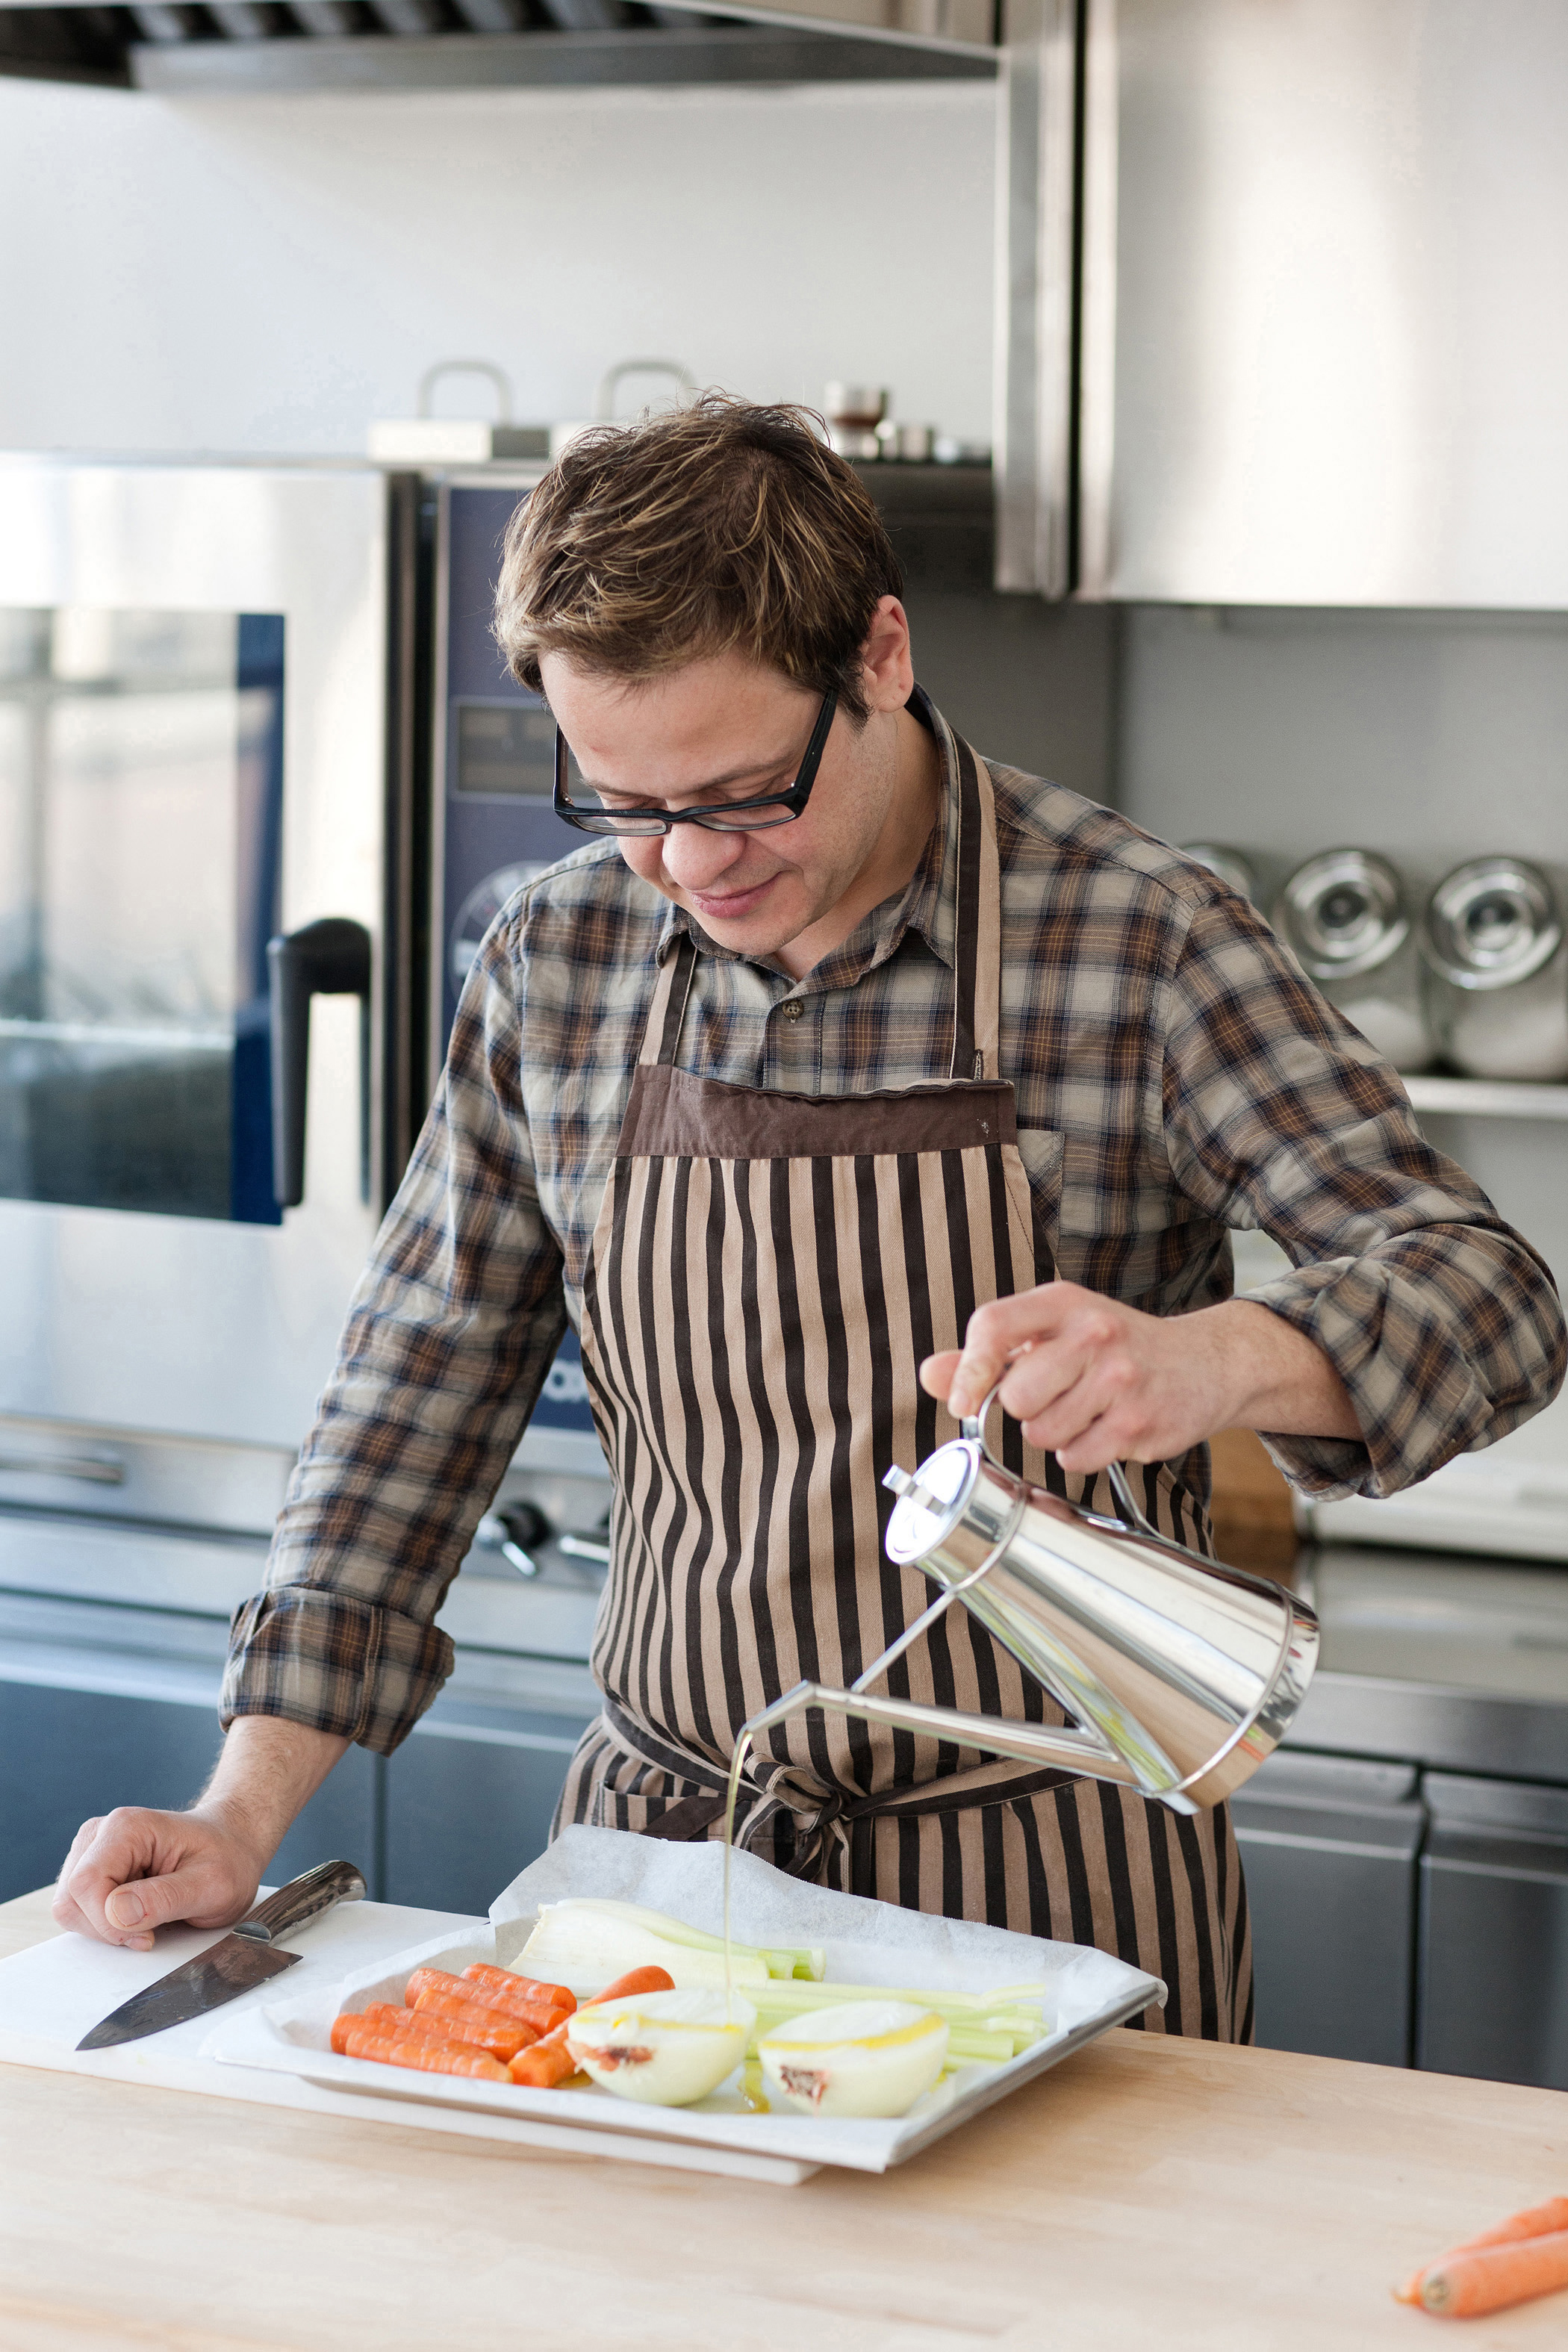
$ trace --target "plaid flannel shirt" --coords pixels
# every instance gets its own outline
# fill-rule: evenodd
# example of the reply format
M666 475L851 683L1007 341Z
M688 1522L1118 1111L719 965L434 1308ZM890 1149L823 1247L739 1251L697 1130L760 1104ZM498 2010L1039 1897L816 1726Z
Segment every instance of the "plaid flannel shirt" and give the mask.
M1423 1140L1398 1077L1301 976L1256 911L1207 872L1109 809L991 761L1002 872L1003 1075L1015 1085L1021 1152L1063 1276L1158 1315L1185 1313L1232 1294L1230 1228L1262 1228L1285 1249L1295 1270L1251 1294L1317 1342L1346 1384L1363 1441L1270 1437L1270 1451L1300 1487L1319 1496L1389 1494L1512 1429L1556 1393L1565 1361L1563 1318L1550 1273L1467 1175ZM348 1313L338 1360L289 1489L261 1592L237 1612L221 1712L279 1715L390 1753L437 1692L453 1655L435 1616L521 1436L568 1319L577 1324L588 1254L659 961L689 919L630 873L614 842L595 843L554 866L510 901L483 942L463 994L439 1090ZM954 762L946 724L918 697L944 756L944 815L912 880L800 982L695 935L700 950L677 1058L685 1067L739 1085L813 1094L904 1087L946 1075L952 1007ZM1206 1497L1206 1448L1184 1475Z

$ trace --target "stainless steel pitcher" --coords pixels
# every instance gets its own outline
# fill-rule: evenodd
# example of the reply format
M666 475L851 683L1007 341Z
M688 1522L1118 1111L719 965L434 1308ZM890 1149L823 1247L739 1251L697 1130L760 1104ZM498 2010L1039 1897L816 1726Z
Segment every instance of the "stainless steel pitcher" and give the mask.
M1300 1707L1316 1663L1320 1635L1313 1612L1279 1585L1208 1559L1162 1536L1140 1510L1119 1465L1109 1474L1123 1517L1111 1518L1054 1496L997 1464L986 1448L982 1429L995 1391L914 1475L890 1468L883 1483L898 1496L885 1542L890 1559L916 1567L943 1589L935 1601L847 1691L803 1682L750 1721L749 1735L811 1706L1124 1785L1187 1813L1222 1801L1266 1760ZM1079 1728L1045 1727L876 1696L868 1688L953 1601L959 1601L1077 1720Z

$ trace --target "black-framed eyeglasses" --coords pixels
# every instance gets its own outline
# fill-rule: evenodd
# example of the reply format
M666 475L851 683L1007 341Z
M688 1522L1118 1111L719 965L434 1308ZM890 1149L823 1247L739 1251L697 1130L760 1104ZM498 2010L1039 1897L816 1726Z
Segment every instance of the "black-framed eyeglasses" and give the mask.
M787 824L800 815L807 804L836 712L837 689L825 696L795 782L785 792L672 812L654 807L611 809L573 802L569 789L569 748L559 726L556 730L553 812L566 822L591 834L644 837L668 835L675 824L687 822L719 832L758 830Z

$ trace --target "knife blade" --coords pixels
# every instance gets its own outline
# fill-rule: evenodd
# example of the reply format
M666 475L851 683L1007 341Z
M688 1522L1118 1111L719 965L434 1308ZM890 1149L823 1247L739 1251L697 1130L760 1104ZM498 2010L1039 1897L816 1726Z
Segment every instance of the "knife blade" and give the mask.
M365 1879L352 1864L335 1860L316 1866L258 1903L225 1938L133 1996L100 2021L76 2045L79 2053L113 2047L198 2018L281 1974L305 1956L279 1948L274 1939L305 1926L339 1903L360 1900L367 1894Z

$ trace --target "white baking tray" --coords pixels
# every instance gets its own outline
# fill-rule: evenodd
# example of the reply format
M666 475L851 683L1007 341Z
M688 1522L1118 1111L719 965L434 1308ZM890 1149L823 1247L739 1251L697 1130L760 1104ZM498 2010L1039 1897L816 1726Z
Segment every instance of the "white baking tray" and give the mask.
M548 2091L430 2074L340 2057L330 2049L330 2027L339 2011L401 1999L409 1972L422 1964L458 1970L476 1959L513 1963L542 1904L569 1895L610 1895L647 1905L716 1933L721 1920L721 1850L715 1844L677 1845L606 1831L571 1829L495 1903L489 1927L439 1934L339 1978L292 1989L292 1995L224 2011L201 2053L225 2066L285 2074L346 2098L384 2097L393 2107L525 2121L538 2132L568 2134L576 2148L594 2139L605 2154L656 2154L781 2180L803 2179L823 2164L879 2173L900 2164L1100 2034L1166 1997L1161 1982L1101 1952L922 1915L801 1885L744 1853L735 1857L734 1933L746 1943L822 1945L830 1981L982 1992L1026 1982L1045 1984L1047 2038L1008 2063L963 2065L898 2119L856 2121L747 2111L733 2085L689 2108L650 2108L597 2090Z

